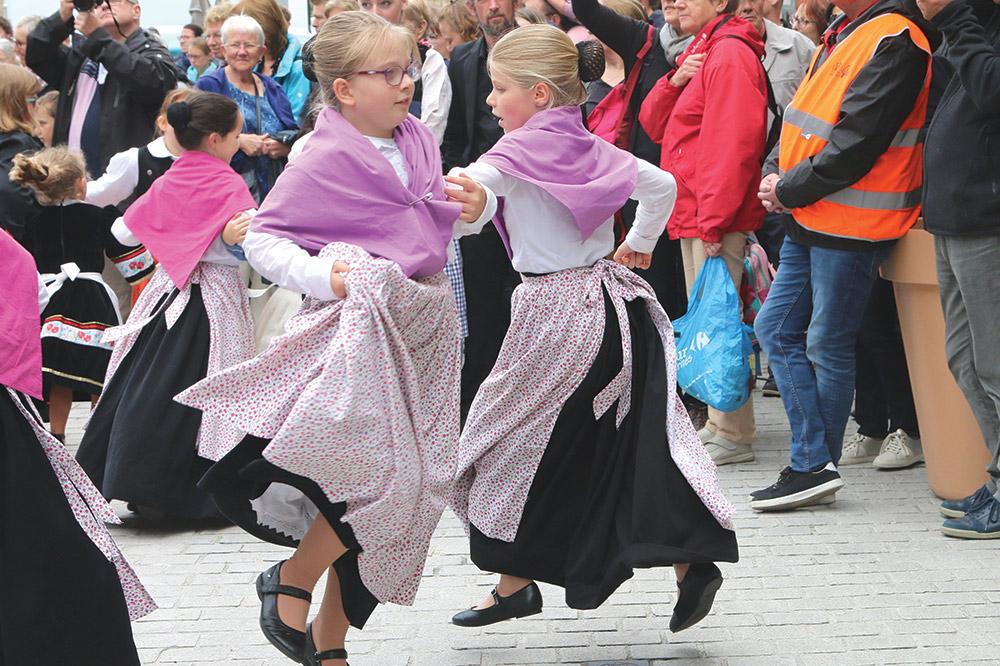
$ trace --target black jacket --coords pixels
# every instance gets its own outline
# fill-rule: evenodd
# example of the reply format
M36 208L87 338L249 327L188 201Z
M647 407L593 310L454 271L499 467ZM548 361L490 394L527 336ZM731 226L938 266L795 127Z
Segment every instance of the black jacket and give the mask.
M480 66L483 55L485 38L481 38L458 45L452 52L448 65L448 71L452 89L452 100L442 145L442 161L445 172L456 166L465 166L476 160L480 155L474 140L479 101L478 99Z
M574 0L573 10L579 22L601 41L621 57L627 74L635 63L637 54L646 43L650 24L618 13L594 0ZM665 53L660 44L658 30L653 34L653 44L643 63L630 104L633 118L637 118L642 103L656 82L670 70ZM656 165L660 165L661 147L651 140L636 119L633 125L628 148L634 155Z
M815 156L798 164L782 177L777 189L778 198L788 208L804 207L857 182L871 170L877 160L888 148L902 123L912 111L923 86L930 57L917 47L906 32L883 40L874 54L848 88L841 106L841 117L832 131L828 145ZM912 0L881 0L864 12L840 33L838 41L845 39L857 28L872 18L889 13L900 14L920 25L934 49L941 36L925 21ZM874 243L840 238L808 231L789 218L785 230L793 241L805 245L852 250L870 249ZM842 15L827 29L829 35L848 19ZM826 60L825 49L814 67L820 68Z
M58 12L41 21L28 38L26 57L28 66L54 88L60 91L53 135L53 144L67 143L78 75L86 57L96 61L108 71L107 79L101 89L101 126L100 131L101 163L87 165L95 177L103 173L112 155L127 149L144 145L153 138L155 119L166 94L177 85L177 72L168 50L157 40L141 29L134 31L124 43L115 42L107 30L99 28L80 44L68 49L61 44L73 34L73 20L63 22Z
M925 169L923 205L926 230L938 235L959 236L1000 232L1000 8L987 0L975 3L955 1L940 12L933 21L946 37L946 44L939 55L951 65L954 71L929 127L924 150Z
M19 153L35 151L43 147L36 139L22 132L2 132L0 136L0 229L9 233L17 240L23 242L25 225L36 216L40 209L31 190L12 183L8 177L13 166L13 157Z

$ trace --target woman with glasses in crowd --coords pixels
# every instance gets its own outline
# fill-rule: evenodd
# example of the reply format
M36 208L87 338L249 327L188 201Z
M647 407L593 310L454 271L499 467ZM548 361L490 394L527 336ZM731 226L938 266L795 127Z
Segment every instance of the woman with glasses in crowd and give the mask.
M834 8L829 0L803 0L798 6L790 21L792 28L806 36L818 45L821 41L821 37L829 25Z
M281 86L271 78L254 72L266 49L264 32L259 23L250 16L236 15L226 20L222 27L222 37L226 58L226 66L198 80L199 89L224 95L234 100L240 108L244 119L243 131L239 138L239 150L231 163L233 168L243 176L256 201L260 203L270 190L285 164L297 127L289 100Z

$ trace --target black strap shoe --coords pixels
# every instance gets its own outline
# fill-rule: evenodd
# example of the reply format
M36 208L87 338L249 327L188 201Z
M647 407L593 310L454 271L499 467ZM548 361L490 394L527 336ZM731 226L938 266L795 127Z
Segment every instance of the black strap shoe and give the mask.
M533 582L508 597L499 596L495 588L491 593L494 600L493 605L483 609L472 608L456 614L452 619L453 624L465 627L480 627L515 618L521 618L541 613L542 609L542 595L536 583Z
M306 666L321 666L322 661L330 659L347 659L348 655L347 651L343 648L331 649L320 652L317 648L314 641L312 627L312 623L308 623L305 638L305 645L302 663Z
M710 611L714 602L715 595L723 583L721 572L714 563L698 563L690 565L688 572L678 585L679 591L670 623L670 631L674 633L690 628L706 617Z
M256 580L256 590L261 601L260 624L261 630L270 643L289 659L301 663L305 648L306 636L304 632L297 630L286 625L279 617L277 599L278 595L285 595L311 602L311 593L300 588L280 584L280 570L284 560L261 573Z

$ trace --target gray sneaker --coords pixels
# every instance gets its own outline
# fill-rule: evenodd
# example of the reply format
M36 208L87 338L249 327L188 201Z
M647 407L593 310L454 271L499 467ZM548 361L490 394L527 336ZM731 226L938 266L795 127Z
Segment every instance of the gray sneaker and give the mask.
M884 440L867 436L860 433L857 433L846 438L843 445L842 454L839 462L839 466L860 464L872 462L878 456Z
M755 455L751 445L747 444L740 444L729 440L716 433L705 444L707 451L717 466L735 463L748 462L755 460Z
M877 469L903 469L914 465L925 460L920 439L910 437L902 430L898 430L886 436L878 456L874 459L873 464Z

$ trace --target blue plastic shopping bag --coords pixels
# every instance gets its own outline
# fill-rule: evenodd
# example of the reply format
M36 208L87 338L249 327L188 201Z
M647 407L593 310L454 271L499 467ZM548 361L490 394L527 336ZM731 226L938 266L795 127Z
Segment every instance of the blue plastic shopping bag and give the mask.
M749 398L749 382L751 374L749 358L752 353L752 344L742 319L740 300L723 258L710 256L706 261L697 278L692 290L687 313L673 323L676 339L678 382L682 390L709 405L724 412L731 412L742 406Z

